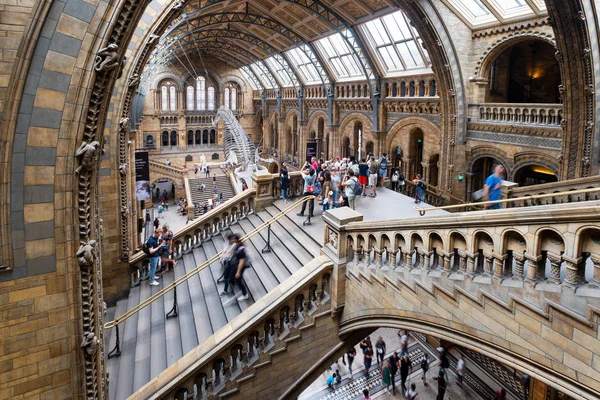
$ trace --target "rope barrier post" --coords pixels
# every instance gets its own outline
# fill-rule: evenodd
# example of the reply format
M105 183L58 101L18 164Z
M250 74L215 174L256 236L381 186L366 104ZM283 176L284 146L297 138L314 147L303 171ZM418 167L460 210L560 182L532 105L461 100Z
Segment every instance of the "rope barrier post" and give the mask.
M271 224L268 225L267 237L267 241L266 246L260 251L263 253L267 253L272 252L272 249L270 244L271 234Z
M174 288L174 293L173 306L171 310L166 314L166 318L168 319L170 318L174 318L178 317L178 310L177 295L177 291L175 286Z
M119 324L115 325L116 333L116 343L114 348L110 351L108 355L108 359L115 357L119 357L121 354L120 343L119 328Z

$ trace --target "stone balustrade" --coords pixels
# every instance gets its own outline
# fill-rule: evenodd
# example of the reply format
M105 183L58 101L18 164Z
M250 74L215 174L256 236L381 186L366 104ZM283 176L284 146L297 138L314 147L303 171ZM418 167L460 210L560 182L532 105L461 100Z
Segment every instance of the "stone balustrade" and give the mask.
M456 282L461 281L483 285L502 285L512 288L536 288L537 293L549 292L558 293L565 291L579 295L600 297L600 230L598 226L600 202L594 201L575 205L565 204L513 210L483 211L391 221L350 223L343 227L346 258L352 265L438 278L444 277ZM340 228L328 221L328 228L337 238L335 242L339 242Z
M163 173L167 176L181 178L188 173L186 169L171 165L172 166L168 166L163 163L152 160L149 160L149 167L153 170L158 173Z
M130 399L178 399L190 398L199 399L225 397L234 393L243 393L253 385L252 379L271 379L270 376L257 377L256 373L260 368L277 362L271 358L277 354L279 362L291 343L310 335L320 318L331 317L331 308L329 282L333 267L328 258L322 256L313 260L259 300L176 363L163 372L134 394ZM289 367L280 373L291 376L295 373L288 364L293 355L289 354L285 362ZM299 370L305 370L308 366L302 363L297 363ZM255 389L251 397L256 396ZM265 389L270 390L266 384Z
M393 78L386 78L383 84L382 91L382 98L388 98L421 97L439 97L435 76L435 75L428 74L430 75L409 76Z
M446 192L445 192L434 186L428 185L427 189L424 194L424 202L432 205L438 207L449 205L462 204L466 203L461 199ZM416 184L409 180L405 180L405 184L402 193L412 198L416 197ZM451 209L450 212L469 211L476 209L475 207L467 206L464 208Z
M173 244L173 259L180 259L184 254L191 252L194 247L200 246L203 241L207 241L213 236L218 234L223 230L236 223L254 212L254 203L256 196L256 191L253 189L249 189L222 203L216 208L201 216L178 231L174 233ZM140 281L141 270L146 267L148 262L146 254L141 251L139 251L130 258L131 283L132 287L138 285Z
M507 193L507 198L516 198L580 190L584 189L599 188L598 192L570 194L564 194L538 199L527 199L506 203L508 207L520 207L536 205L558 204L585 201L596 200L600 199L600 175L587 177L537 185L510 188Z
M532 124L548 126L560 126L563 115L563 104L522 104L500 103L487 103L479 106L479 120L489 122L524 124Z
M177 114L161 114L159 118L161 127L162 126L174 126L178 125L179 118Z
M212 124L214 120L215 116L214 112L211 112L211 114L187 114L186 117L186 123L188 127L195 125L212 125Z

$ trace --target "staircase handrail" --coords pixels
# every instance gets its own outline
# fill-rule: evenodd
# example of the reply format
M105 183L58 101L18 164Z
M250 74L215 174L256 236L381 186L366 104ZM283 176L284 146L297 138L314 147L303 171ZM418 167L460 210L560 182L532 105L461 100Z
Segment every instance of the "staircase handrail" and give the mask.
M463 207L467 204L464 200L445 191L444 191L433 185L427 184L428 187L425 192L428 192L436 196L445 197L459 204L463 205ZM417 186L414 182L409 180L405 180L406 185Z
M600 184L600 175L594 175L588 177L578 178L560 181L524 186L515 187L508 190L508 196L520 194L526 192L539 192L551 190L571 190L567 187L575 188L577 191L577 186L582 186L594 184Z
M490 201L478 202L438 207L424 208L415 206L414 209L419 212L422 217L427 212L437 210L444 210L467 207L478 207L496 204L500 204L519 201L523 200L524 201L536 199L569 195L589 193L600 191L600 187L598 188L591 188L579 190L567 191L538 195L533 195L521 197L496 200Z
M190 232L193 232L196 228L200 227L207 221L209 221L223 211L223 207L232 205L250 197L256 194L256 189L249 189L239 194L224 202L218 207L211 210L205 214L186 225L181 229L173 234L173 240L175 240ZM140 262L147 255L141 250L131 256L129 263L131 265Z
M175 166L168 166L163 163L158 162L154 160L149 160L149 165L151 165L158 168L164 169L173 173L179 174L183 174L187 172L186 169L177 167Z
M113 320L104 324L104 329L110 329L115 327L122 323L150 304L200 272L211 264L220 259L224 251L222 250L215 255L181 277L154 294L144 301ZM312 195L307 195L286 208L279 213L250 232L240 239L245 241L273 224L306 201L312 200L316 197Z

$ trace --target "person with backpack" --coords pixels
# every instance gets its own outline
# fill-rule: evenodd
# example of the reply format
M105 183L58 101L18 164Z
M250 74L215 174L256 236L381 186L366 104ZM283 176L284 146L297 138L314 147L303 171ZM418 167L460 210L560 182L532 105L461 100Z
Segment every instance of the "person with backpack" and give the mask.
M413 382L410 386L409 390L407 391L405 395L408 400L417 400L418 398L418 394L416 391L416 386Z
M346 354L348 361L348 368L350 376L351 378L352 376L352 366L356 355L356 351L354 347L352 346L346 353Z
M396 192L398 192L399 188L399 181L400 171L397 169L392 169L391 174L391 179L390 177L391 185L391 189Z
M421 175L417 174L415 179L414 182L416 186L416 188L415 203L418 204L424 201L424 193L427 189L427 186L423 180L422 181Z
M429 367L430 362L429 357L430 356L425 356L421 361L422 379L424 386L428 386L427 379L427 374Z
M384 184L385 179L387 175L387 171L389 162L388 156L387 158L387 153L384 152L379 160L379 170L378 174L379 182L379 186L383 186Z
M342 182L342 187L344 187L344 191L346 196L348 200L348 207L355 211L355 204L356 196L362 192L362 188L358 181L354 176L354 172L350 169Z
M440 370L440 371L437 378L438 386L438 394L436 398L436 400L444 400L445 392L447 388L447 381L445 377L444 372Z
M301 171L302 177L304 179L303 196L315 195L315 189L316 177L315 169L306 162L305 163ZM307 203L309 203L309 214L310 218L314 217L314 199L303 202L301 212L296 215L303 217L305 212Z
M385 358L386 348L386 344L382 337L380 336L377 341L375 346L376 348L377 355L377 359L378 367L380 364L380 360L382 364Z
M241 241L241 238L239 234L234 234L231 238L232 246L234 246L231 250L231 254L225 274L224 279L225 286L223 292L219 295L222 297L226 296L229 288L230 283L233 289L234 285L239 285L243 295L237 298L238 301L243 301L249 298L243 279L243 272L246 267L249 266L248 258L246 250Z
M400 193L403 193L405 188L405 177L403 173L401 172L399 172L399 176L398 178L399 182L398 184Z
M379 162L375 160L374 156L370 156L369 175L369 184L371 187L372 193L368 196L373 197L373 198L377 196L376 189L377 184L378 182Z
M287 191L289 187L289 174L286 162L283 162L281 166L280 173L280 184L281 196L284 202L287 202Z
M406 382L410 373L412 373L412 365L408 355L406 355L400 359L400 373L401 381L402 393L406 393L407 389L406 386Z
M156 272L160 258L159 249L160 251L162 247L162 243L158 240L162 232L158 229L155 229L152 236L143 244L142 249L145 254L149 256L150 262L150 268L149 275L150 285L153 286L160 285L157 281L158 277L156 276Z

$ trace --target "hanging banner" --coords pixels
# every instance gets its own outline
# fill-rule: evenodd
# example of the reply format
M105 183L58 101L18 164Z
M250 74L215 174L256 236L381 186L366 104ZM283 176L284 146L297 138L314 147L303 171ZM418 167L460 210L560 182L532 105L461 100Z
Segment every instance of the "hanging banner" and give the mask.
M138 201L151 200L150 193L151 189L150 187L149 164L148 152L135 152L135 163L136 185L136 198Z
M306 145L306 162L310 162L312 157L316 157L317 159L317 143L315 142L307 142Z

